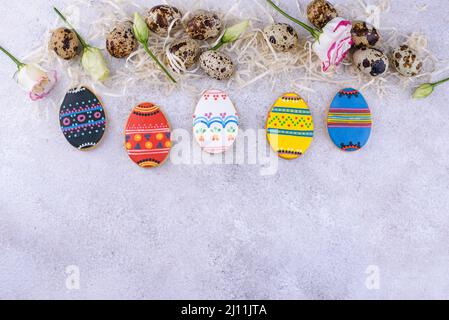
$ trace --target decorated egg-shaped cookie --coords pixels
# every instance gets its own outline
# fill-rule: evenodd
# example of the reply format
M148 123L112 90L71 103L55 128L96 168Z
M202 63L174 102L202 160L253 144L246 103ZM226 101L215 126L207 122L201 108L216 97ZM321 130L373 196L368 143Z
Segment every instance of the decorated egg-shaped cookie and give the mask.
M269 112L266 127L268 140L273 150L282 158L290 160L295 159L303 155L308 149L313 141L314 133L314 124L312 115L308 106L304 100L297 94L293 93L287 93L279 98Z
M125 131L125 146L131 160L141 167L148 168L160 167L168 157L172 146L171 137L171 130L167 119L159 107L151 103L143 103L134 108L128 120Z
M86 150L95 147L103 137L106 126L106 118L104 109L102 103L92 91L85 87L81 87L75 89L69 90L66 95L60 109L60 123L63 134L69 143L76 148L82 150Z
M364 98L360 92L351 88L346 88L338 92L330 106L327 123L329 134L336 146L345 151L355 151L361 149L368 141L371 134L372 122L371 112Z
M209 90L204 92L195 110L193 118L193 132L196 140L204 151L213 154L223 153L233 145L238 134L239 118L233 103L225 92L218 90Z

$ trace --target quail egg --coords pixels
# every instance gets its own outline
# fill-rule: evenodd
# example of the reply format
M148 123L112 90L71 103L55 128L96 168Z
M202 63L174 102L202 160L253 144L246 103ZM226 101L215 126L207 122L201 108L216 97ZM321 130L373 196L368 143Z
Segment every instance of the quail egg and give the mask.
M159 35L164 36L168 35L167 34L172 23L174 30L181 25L182 14L181 14L180 10L175 7L167 5L158 5L149 10L145 18L145 20L150 30Z
M332 4L327 1L323 0L314 0L307 6L307 15L310 22L317 28L321 29L330 21L338 16L337 11Z
M81 44L76 34L73 30L66 28L59 28L53 32L50 40L49 47L52 50L60 57L66 60L72 59L78 54L80 50Z
M357 69L363 73L375 77L384 74L388 69L389 61L385 54L381 50L373 48L362 47L356 51L353 56L353 62Z
M169 47L169 52L176 57L176 59L180 60L185 68L186 69L190 69L196 63L198 56L200 52L200 48L196 40L188 39L180 39L182 40L177 40L171 43ZM169 62L175 72L180 69L178 60L177 62Z
M113 57L118 58L124 58L128 56L137 49L138 43L133 33L131 23L125 22L127 23L121 23L115 26L112 31L108 34L106 41L106 47L108 51Z
M264 33L271 44L275 50L285 52L293 49L298 47L299 43L299 38L297 33L290 25L282 23L272 24L268 26L264 29Z
M233 74L235 69L234 64L230 58L226 55L220 52L212 51L206 51L200 55L200 66L209 76L218 80L222 80L229 79Z
M418 56L417 52L410 48L406 45L403 45L393 51L392 59L396 69L401 75L408 77L412 77L417 75L421 72L423 65L423 61Z
M374 47L378 43L380 39L380 35L375 27L365 22L361 21L354 21L352 25L351 36L352 34L352 39L356 48L359 48L363 46L370 47Z
M189 36L193 39L200 40L206 40L217 37L220 33L222 28L222 22L220 18L216 14L209 12L204 11L200 11L191 19L187 23L186 31Z

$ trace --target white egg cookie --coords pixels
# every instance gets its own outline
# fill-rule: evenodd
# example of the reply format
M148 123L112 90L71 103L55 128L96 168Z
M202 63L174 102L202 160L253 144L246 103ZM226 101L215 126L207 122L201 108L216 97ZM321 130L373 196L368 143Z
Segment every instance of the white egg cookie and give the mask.
M208 153L215 154L222 153L231 148L235 141L238 134L239 126L239 120L237 112L232 102L227 94L220 90L207 90L202 96L196 107L193 118L193 133L197 142L204 151Z

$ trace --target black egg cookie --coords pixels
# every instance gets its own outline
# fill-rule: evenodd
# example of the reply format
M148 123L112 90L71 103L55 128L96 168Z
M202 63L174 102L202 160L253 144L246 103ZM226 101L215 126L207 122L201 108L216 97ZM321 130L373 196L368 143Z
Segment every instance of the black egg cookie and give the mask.
M76 148L80 150L86 150L95 147L103 137L106 126L106 118L103 105L94 93L85 87L78 88L69 90L66 95L60 109L60 123L62 132L69 143Z

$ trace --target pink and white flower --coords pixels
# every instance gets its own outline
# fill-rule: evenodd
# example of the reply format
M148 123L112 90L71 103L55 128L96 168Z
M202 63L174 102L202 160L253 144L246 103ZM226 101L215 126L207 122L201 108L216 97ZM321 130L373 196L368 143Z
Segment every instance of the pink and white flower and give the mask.
M352 25L350 21L337 17L330 21L323 29L319 38L313 45L313 50L322 62L322 69L324 72L328 71L331 66L338 66L346 57L353 43L351 33Z
M51 91L54 87L57 81L57 76L56 71L48 72L37 64L26 64L22 62L13 55L7 50L0 46L0 51L9 57L16 65L18 70L16 74L18 83L25 91L29 92L30 98L34 101L42 99L46 97Z
M51 91L54 87L57 81L57 76L56 71L52 71L48 72L37 64L28 64L20 67L17 76L17 81L21 88L28 92L30 97L34 101L39 100L45 98Z

